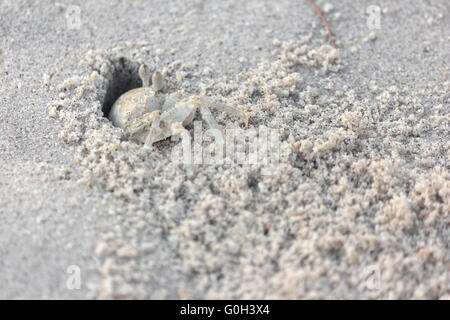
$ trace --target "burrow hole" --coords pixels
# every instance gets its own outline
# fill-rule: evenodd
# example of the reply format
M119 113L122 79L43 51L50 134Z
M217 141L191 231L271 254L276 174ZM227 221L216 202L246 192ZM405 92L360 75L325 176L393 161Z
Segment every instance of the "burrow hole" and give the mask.
M138 74L139 63L132 61L125 57L120 57L112 59L112 65L113 69L108 80L106 91L102 106L102 111L104 116L108 117L110 111L113 105L118 98L124 93L132 89L137 88L142 86L142 83Z

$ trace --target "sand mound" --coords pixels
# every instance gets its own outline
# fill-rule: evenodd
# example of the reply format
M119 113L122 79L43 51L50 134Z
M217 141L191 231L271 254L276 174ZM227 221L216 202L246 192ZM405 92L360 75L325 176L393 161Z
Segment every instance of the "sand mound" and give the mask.
M399 86L373 89L368 98L359 97L348 85L335 78L345 64L338 50L328 46L313 46L305 39L298 42L274 41L273 60L259 62L255 68L242 73L238 80L225 78L200 84L197 88L182 86L184 77L201 77L201 73L180 62L162 61L151 63L151 51L145 43L130 44L108 50L90 51L80 65L80 74L66 80L60 87L59 99L49 106L50 115L59 119L62 126L60 138L77 149L76 161L83 173L80 182L112 196L108 212L119 217L122 223L103 236L95 252L101 262L101 282L92 284L93 294L101 298L260 298L438 298L450 293L449 225L450 221L449 122L449 83L417 91ZM280 133L280 160L276 175L262 175L262 165L197 165L192 175L186 175L185 168L171 161L169 155L175 143L169 140L159 143L154 151L145 151L142 146L126 140L120 129L113 127L104 114L120 94L140 85L136 68L142 61L164 70L172 90L205 94L229 104L241 107L251 115L250 126L276 128ZM238 127L238 121L226 115L214 113L224 127ZM166 269L173 283L160 283L152 271ZM308 83L303 75L314 73L318 82ZM375 286L368 286L368 277L377 277ZM179 294L171 296L170 286Z

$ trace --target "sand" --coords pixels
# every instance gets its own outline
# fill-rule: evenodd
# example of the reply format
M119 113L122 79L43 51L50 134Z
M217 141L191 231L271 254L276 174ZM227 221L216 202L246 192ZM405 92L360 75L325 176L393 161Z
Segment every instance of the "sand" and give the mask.
M450 58L450 5L445 1L405 1L399 4L379 0L380 29L373 29L365 10L373 3L346 1L318 1L334 32L337 49L330 46L320 20L306 1L154 1L151 7L135 0L131 4L96 1L73 3L2 1L0 27L0 170L0 299L163 299L167 298L258 299L446 299L450 297L450 100L449 64ZM152 151L130 140L104 116L117 97L126 90L141 85L136 70L141 62L165 74L170 92L207 95L216 100L241 108L250 115L249 129L276 128L279 133L279 162L270 175L263 164L201 164L187 167L176 163L171 155L178 142L169 140L157 143ZM225 129L244 128L236 118L213 110L214 117Z

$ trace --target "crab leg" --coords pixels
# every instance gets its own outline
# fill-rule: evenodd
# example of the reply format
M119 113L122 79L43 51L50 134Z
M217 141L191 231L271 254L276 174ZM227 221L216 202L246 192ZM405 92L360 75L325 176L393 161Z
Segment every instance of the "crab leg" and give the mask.
M222 141L222 145L224 148L224 142L225 140L223 131L220 125L217 123L208 107L204 106L199 107L202 117L202 119L208 124L210 128L217 131L217 133L220 133Z
M202 116L202 119L208 124L210 128L215 129L222 131L221 127L220 126L216 121L211 113L211 112L208 107L204 106L200 106L200 112Z
M206 106L210 108L213 108L219 111L220 111L239 117L244 122L247 127L248 124L249 116L243 111L239 109L222 103L216 102L210 98L208 97L198 96L194 98L195 104L197 104L197 106Z

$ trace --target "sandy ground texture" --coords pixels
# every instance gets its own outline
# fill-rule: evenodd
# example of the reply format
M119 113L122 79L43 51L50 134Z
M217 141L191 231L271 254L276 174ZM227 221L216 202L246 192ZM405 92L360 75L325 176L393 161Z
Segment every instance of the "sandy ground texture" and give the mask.
M323 25L306 0L188 1L10 1L0 0L0 298L70 299L165 298L297 299L302 298L374 299L381 298L450 299L450 4L447 0L363 1L318 1L335 35L336 49L329 45ZM151 151L130 140L104 116L120 94L141 84L136 69L144 62L154 71L160 69L167 78L169 91L189 95L200 94L242 109L250 115L249 129L277 128L279 135L279 162L270 175L263 164L199 164L188 168L173 161L171 153L179 142L168 140L157 143ZM213 110L214 117L225 128L244 128L237 118ZM186 127L193 134L193 125Z

